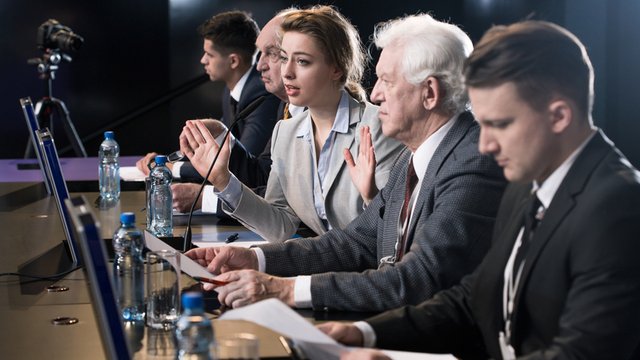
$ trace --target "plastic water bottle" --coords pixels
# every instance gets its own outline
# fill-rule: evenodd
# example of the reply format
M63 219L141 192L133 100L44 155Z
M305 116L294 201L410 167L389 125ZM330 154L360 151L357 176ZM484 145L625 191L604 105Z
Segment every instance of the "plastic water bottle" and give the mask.
M143 321L145 313L144 306L144 274L142 253L144 246L143 234L135 225L135 214L130 212L125 212L120 215L121 226L115 233L113 237L113 245L115 254L113 264L113 280L115 285L117 300L121 310L122 318L126 321Z
M171 182L172 182L172 172L166 167L167 157L163 155L158 155L155 159L156 165L150 173L150 187L148 196L149 210L147 227L149 231L158 237L163 237L172 236L172 218L173 214Z
M120 183L119 160L119 153L120 151L118 143L114 139L114 135L113 131L106 131L104 134L104 139L99 148L99 189L101 198L107 200L117 200L120 196Z
M176 336L178 348L178 359L197 359L199 360L210 359L209 350L214 341L214 331L211 322L205 315L202 294L197 292L187 292L182 294L182 304L183 312L177 322L176 329Z

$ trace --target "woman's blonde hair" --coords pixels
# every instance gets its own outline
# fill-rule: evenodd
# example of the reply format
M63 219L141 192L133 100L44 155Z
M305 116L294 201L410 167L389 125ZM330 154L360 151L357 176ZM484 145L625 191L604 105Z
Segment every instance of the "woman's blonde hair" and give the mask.
M339 68L343 74L340 81L351 96L361 102L366 100L366 94L361 84L366 60L363 48L360 41L360 37L355 27L339 12L332 6L317 5L310 8L291 11L284 15L280 36L287 32L298 32L314 38L326 56L327 62Z

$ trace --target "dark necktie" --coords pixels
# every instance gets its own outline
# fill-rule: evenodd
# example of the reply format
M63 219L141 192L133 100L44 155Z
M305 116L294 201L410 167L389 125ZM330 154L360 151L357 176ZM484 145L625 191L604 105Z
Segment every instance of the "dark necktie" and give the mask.
M517 251L513 267L513 274L515 277L526 255L535 231L541 219L538 215L538 210L542 204L534 192L527 201L526 210L523 216L524 229L521 241L521 244Z
M230 97L230 102L231 116L229 120L229 124L231 124L234 122L237 112L237 108L238 102L232 97Z
M415 169L413 165L413 158L412 156L408 165L404 201L400 216L399 222L401 229L401 233L399 234L400 240L397 246L398 246L396 258L396 262L401 260L406 250L407 236L411 211L410 205L413 192L418 182L418 178L415 172Z

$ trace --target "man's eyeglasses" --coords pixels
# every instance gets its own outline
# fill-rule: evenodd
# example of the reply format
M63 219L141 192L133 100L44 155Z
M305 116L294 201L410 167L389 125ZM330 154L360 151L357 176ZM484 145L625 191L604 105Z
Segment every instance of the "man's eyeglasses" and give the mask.
M266 51L262 53L262 55L267 57L267 58L270 62L275 63L279 61L280 59L280 52L278 48L273 46L272 46L266 49Z

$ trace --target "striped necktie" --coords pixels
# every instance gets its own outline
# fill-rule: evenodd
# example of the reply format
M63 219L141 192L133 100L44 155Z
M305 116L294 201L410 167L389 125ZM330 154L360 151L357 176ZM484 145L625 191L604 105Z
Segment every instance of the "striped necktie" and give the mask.
M289 111L289 103L287 103L284 105L283 116L283 120L285 120L291 118L291 113Z
M407 243L408 232L411 210L410 206L412 195L418 182L418 180L413 163L413 157L411 157L408 167L404 201L400 216L399 222L401 229L399 236L400 240L397 245L396 254L396 262L401 260L406 251L405 247Z

